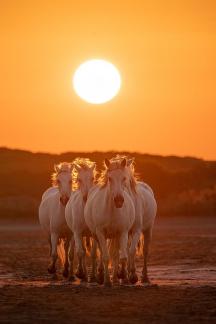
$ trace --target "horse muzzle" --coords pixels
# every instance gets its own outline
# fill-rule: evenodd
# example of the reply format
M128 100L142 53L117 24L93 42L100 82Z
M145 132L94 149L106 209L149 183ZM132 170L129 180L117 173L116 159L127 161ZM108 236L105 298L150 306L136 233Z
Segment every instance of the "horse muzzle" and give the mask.
M114 197L114 201L116 209L117 208L122 208L124 201L124 197L120 195L118 195Z
M83 194L83 199L84 203L86 203L88 195L86 193L84 196Z
M60 201L65 207L68 201L69 201L69 197L65 196L61 196L60 199Z

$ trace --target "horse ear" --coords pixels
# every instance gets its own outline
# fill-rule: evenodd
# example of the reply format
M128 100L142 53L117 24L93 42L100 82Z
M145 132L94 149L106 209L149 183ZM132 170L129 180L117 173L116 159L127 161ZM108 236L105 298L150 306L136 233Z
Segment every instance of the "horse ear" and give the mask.
M73 165L77 172L81 169L81 168L82 167L77 164L73 164Z
M131 164L134 162L134 158L129 159L127 161L127 165L128 167L132 165Z
M54 169L57 174L60 170L59 166L56 164L55 163L54 168Z
M124 158L121 163L121 167L124 168L126 166L127 162L125 158Z
M106 157L104 161L106 167L109 168L110 164L110 162Z

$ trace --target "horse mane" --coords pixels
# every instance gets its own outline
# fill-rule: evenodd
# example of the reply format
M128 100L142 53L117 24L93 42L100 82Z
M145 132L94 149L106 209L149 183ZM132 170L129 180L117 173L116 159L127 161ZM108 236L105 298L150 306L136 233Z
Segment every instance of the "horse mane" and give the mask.
M136 172L135 171L134 158L129 158L128 156L124 155L117 154L117 155L109 160L110 161L110 165L109 168L106 168L104 164L104 170L102 170L101 175L98 181L98 182L101 187L102 188L106 186L108 181L108 171L116 170L117 169L121 169L121 164L122 160L126 159L127 162L132 159L132 162L129 167L130 171L130 184L132 191L136 193L136 187L138 179L138 175L134 173Z
M57 181L56 183L58 175L63 172L69 172L71 175L71 163L65 162L60 162L59 164L54 166L55 172L53 172L51 176L52 184L55 188L57 185Z
M78 188L78 180L77 182L78 176L78 172L76 166L81 169L86 171L92 169L96 164L88 158L83 158L77 157L73 162L73 164L75 167L72 172L73 186L73 190L79 189ZM97 173L96 168L95 167L93 170L93 176L95 180Z

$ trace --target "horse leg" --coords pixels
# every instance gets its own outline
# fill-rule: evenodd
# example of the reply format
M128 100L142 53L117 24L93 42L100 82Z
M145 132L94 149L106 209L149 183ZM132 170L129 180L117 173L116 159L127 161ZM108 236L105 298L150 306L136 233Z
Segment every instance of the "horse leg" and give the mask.
M86 263L86 251L82 259L83 274L84 273L82 280L84 281L88 281L88 275Z
M111 285L111 283L108 266L109 264L109 256L107 244L103 231L102 231L98 229L97 228L96 233L100 245L100 249L101 249L104 266L104 285L108 287L112 286Z
M128 239L128 232L123 232L120 236L119 240L120 250L120 258L121 268L119 277L122 278L123 283L127 284L129 282L128 278L127 263L128 255L127 251Z
M102 251L99 243L100 256L99 263L97 271L97 281L99 284L103 284L104 282L104 266L103 262Z
M55 265L58 257L57 252L57 247L59 238L57 234L55 233L51 233L51 261L48 267L48 271L51 275L52 274L56 273L56 269Z
M119 282L118 274L119 268L119 251L117 251L119 250L115 251L113 258L114 259L113 274L113 282L114 284L118 284Z
M83 258L85 254L85 252L83 248L82 239L81 233L74 232L75 245L78 259L78 265L76 273L76 276L80 279L84 279L86 276L85 272L84 274L83 263Z
M97 254L97 242L94 238L93 240L93 244L91 252L91 258L92 264L90 276L90 282L95 282L97 281L96 276L96 270L97 264L96 260Z
M69 274L69 256L68 254L70 242L70 238L68 236L65 240L64 244L65 258L65 262L64 266L63 275L66 279L67 278Z
M49 250L49 256L51 257L52 248L51 239L51 235L48 236Z
M133 233L131 244L129 251L129 281L133 284L134 284L138 281L138 277L136 273L135 258L136 252L136 248L138 244L138 242L140 238L141 231L140 230Z
M73 234L70 241L69 254L69 273L68 280L71 281L75 281L74 270L73 270L74 254L74 250L75 244Z
M151 228L143 232L144 236L144 249L143 247L144 263L142 273L141 279L142 283L150 283L150 281L148 277L147 268L147 264L149 252L150 243L151 243L152 234L152 230Z

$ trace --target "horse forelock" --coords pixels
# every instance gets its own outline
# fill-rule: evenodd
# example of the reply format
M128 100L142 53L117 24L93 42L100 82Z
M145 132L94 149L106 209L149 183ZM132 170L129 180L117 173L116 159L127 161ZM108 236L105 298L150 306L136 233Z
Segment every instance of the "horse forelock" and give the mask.
M81 158L77 157L73 162L73 166L74 164L75 168L73 168L72 174L73 184L73 188L74 190L78 189L78 179L79 171L78 171L80 168L80 172L82 170L89 171L87 170L91 171L92 169L94 179L96 179L96 177L97 173L96 168L92 168L96 165L96 163L92 161L88 158Z
M77 157L79 158L76 158L73 162L74 165L82 168L83 169L87 169L85 170L92 168L95 164L96 163L92 161L88 158L83 158Z
M64 172L65 173L70 173L70 174L72 173L71 168L71 163L66 162L63 162L59 163L55 169L55 173L54 171L51 176L52 184L54 186L58 185L57 184L57 179L58 175Z
M129 179L130 186L132 191L136 193L137 192L136 188L138 179L138 175L136 174L135 173L135 167L134 158L131 158L125 155L123 155L117 154L117 155L109 160L110 162L110 164L108 168L104 167L106 168L101 172L101 175L99 179L99 184L103 187L107 185L108 181L108 174L109 172L115 170L120 169L122 168L121 163L125 158L127 162L129 161L131 162L129 166L127 166L129 173L130 181Z

